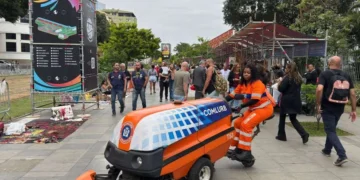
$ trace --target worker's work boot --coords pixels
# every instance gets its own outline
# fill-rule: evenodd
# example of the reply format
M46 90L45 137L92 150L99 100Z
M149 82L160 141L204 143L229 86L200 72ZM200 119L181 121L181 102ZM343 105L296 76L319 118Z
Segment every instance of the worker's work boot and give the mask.
M245 160L252 159L253 155L252 157L251 151L242 150L242 152L238 154L236 154L236 156L237 160L241 161Z

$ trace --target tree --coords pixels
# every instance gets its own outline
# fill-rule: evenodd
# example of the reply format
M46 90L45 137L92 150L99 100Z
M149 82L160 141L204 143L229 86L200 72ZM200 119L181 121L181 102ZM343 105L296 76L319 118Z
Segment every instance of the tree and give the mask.
M108 41L100 45L101 50L103 51L103 55L100 59L100 70L105 70L109 68L114 62L125 63L138 59L144 59L142 58L152 57L157 54L157 52L160 47L159 45L161 41L160 39L155 37L152 32L148 29L138 29L136 23L122 23L118 24L110 24L110 36Z
M209 45L209 41L201 37L199 37L197 43L191 44L182 42L178 44L174 47L174 51L177 53L171 57L170 61L174 63L179 63L184 60L195 60L203 58L210 58L214 57L214 55L210 46Z
M277 13L277 17L276 21L283 25L288 26L294 22L299 12L295 6L300 3L301 0L256 0L258 1L252 0L225 0L223 9L225 25L226 24L230 25L235 28L238 29L246 25L249 21L250 17L255 21L274 21L274 13Z
M100 12L96 12L97 30L97 41L98 43L102 43L108 40L110 35L110 25L106 17L106 15Z
M353 26L347 12L350 8L352 3L355 0L347 0L343 1L337 0L303 0L297 6L300 12L300 14L295 23L290 27L295 30L302 32L306 34L313 35L318 37L325 38L325 33L327 29L329 33L328 46L328 50L329 54L348 53L351 48L349 42L349 35L353 30Z
M0 10L0 18L4 18L5 20L13 23L17 21L19 18L20 17L24 17L28 12L28 0L0 0L0 5L1 3Z

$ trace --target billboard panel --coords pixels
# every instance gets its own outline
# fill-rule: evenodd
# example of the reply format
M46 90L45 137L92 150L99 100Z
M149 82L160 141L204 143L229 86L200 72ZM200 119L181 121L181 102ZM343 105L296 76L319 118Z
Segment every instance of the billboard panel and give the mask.
M84 46L84 53L83 51L84 59L84 67L83 65L85 79L84 82L85 89L84 90L85 92L91 90L95 89L98 87L97 74L98 73L97 69L98 64L97 63L97 47L88 46Z
M32 15L32 21L33 43L67 43L80 43L81 39L80 34L81 29L80 28L80 0L33 0L32 3L33 10Z
M97 46L96 24L95 4L92 0L83 0L82 13L83 11L83 22L82 27L83 25L83 31L84 37L83 35L84 45L87 46Z
M38 45L33 45L33 59L34 91L45 92L76 92L81 91L81 85L80 64L79 66L80 58L80 46L60 46Z
M161 51L164 58L169 58L171 53L171 44L167 43L163 43L162 45L161 43Z

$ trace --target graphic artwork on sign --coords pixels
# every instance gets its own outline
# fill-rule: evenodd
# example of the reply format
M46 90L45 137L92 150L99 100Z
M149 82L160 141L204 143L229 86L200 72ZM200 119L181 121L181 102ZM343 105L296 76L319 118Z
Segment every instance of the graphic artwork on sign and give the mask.
M35 22L38 26L38 30L43 32L57 36L59 39L63 40L69 38L69 37L77 34L77 30L76 26L70 27L72 26L68 26L51 21L40 17L36 19Z
M94 33L93 23L91 19L89 17L87 20L86 32L87 30L87 35L89 42L92 42L93 41Z
M50 8L50 11L53 11L56 7L58 4L59 0L34 0L34 3L39 3L41 4L40 7L45 8ZM76 9L77 13L79 11L80 7L80 0L68 0L72 6L72 7Z

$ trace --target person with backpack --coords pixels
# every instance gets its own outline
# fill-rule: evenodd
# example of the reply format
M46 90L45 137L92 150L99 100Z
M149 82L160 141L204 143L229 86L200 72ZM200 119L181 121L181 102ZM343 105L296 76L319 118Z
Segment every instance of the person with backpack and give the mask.
M349 75L341 70L341 58L337 56L332 56L328 61L328 65L329 69L321 73L319 78L319 82L316 91L316 104L318 116L321 114L323 120L324 126L325 131L327 135L325 146L322 150L322 154L329 157L334 146L338 156L338 158L333 164L337 166L340 166L348 161L345 150L339 138L336 133L336 128L341 116L344 112L344 108L350 98L352 109L349 117L353 123L356 119L356 96L352 80Z
M220 92L221 94L226 93L226 92L228 88L228 82L222 77L221 73L218 73L215 67L213 59L207 59L206 62L206 68L207 66L206 74L206 78L204 86L202 92L203 95L207 97L219 97Z

